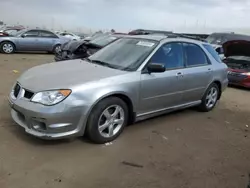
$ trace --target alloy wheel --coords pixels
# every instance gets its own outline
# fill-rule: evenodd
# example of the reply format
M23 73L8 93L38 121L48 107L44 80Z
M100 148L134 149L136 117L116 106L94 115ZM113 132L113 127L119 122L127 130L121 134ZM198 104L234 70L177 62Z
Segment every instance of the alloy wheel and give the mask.
M99 132L103 137L108 138L115 136L120 130L122 127L124 123L125 119L125 114L124 110L121 106L117 105L114 105L107 107L102 113L99 119L98 124L98 128Z
M54 50L56 52L54 53L59 53L61 49L61 46L59 45L57 46L56 46Z
M218 91L215 87L211 87L208 93L207 92L206 101L206 107L210 109L211 108L213 108L217 101L218 97Z

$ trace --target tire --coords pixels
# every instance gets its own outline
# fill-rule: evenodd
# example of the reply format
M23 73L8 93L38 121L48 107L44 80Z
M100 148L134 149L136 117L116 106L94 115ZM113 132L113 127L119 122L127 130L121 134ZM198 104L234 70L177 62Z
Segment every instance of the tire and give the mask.
M58 48L61 48L61 46L62 45L58 44L54 46L53 49L52 53L55 53L53 54L57 53Z
M114 140L121 134L128 123L128 114L129 116L128 108L125 102L119 98L115 97L110 97L105 99L104 99L97 104L92 110L88 119L87 127L86 131L87 135L91 141L98 144L102 144L113 141ZM116 112L118 112L117 114L116 116Z
M218 85L216 83L212 83L208 88L205 93L202 99L202 102L199 107L199 110L203 112L208 112L212 110L213 110L213 109L216 105L220 95L220 91Z
M1 52L6 54L10 54L15 52L15 45L11 42L4 42L0 44L0 50Z

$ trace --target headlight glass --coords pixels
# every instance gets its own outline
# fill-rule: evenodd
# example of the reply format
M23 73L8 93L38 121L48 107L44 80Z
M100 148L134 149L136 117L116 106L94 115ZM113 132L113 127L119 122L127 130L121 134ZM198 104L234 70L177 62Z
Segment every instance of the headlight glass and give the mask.
M242 73L242 75L250 76L250 72L245 72L247 73Z
M39 103L45 105L54 105L61 102L63 100L70 95L71 91L72 90L54 90L50 91L45 91L37 93L34 95L31 101L34 102Z

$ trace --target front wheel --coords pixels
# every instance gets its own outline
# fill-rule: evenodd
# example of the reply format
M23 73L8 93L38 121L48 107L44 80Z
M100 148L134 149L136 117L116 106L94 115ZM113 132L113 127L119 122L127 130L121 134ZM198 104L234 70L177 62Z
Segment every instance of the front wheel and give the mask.
M202 99L202 103L200 104L199 109L204 112L208 112L212 110L216 105L219 97L219 93L220 91L217 84L213 83L214 84L211 84L205 93Z
M103 144L114 140L120 135L127 124L128 122L128 108L125 102L119 98L115 97L111 97L105 99L101 101L96 105L92 111L88 120L87 127L87 135L89 136L90 140L94 142L99 144Z
M59 53L61 49L61 45L59 44L55 46L54 45L53 52L55 54Z
M14 53L15 49L15 47L13 43L9 42L4 42L2 43L1 43L0 47L0 51L3 53L9 54Z

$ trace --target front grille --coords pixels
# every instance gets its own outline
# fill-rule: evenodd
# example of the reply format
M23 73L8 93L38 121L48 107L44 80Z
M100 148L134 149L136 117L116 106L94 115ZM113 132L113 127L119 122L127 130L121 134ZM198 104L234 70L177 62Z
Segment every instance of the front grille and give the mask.
M18 84L16 84L14 88L14 93L13 93L16 98L17 98L18 95L21 89L20 85Z
M27 99L31 99L33 97L34 93L34 92L27 90L24 88L22 88L18 83L14 86L13 93L14 97L17 98L19 96L21 98L23 97ZM18 94L21 92L22 94ZM22 89L22 92L21 91Z
M31 99L33 97L34 93L30 91L26 90L25 89L24 98Z

